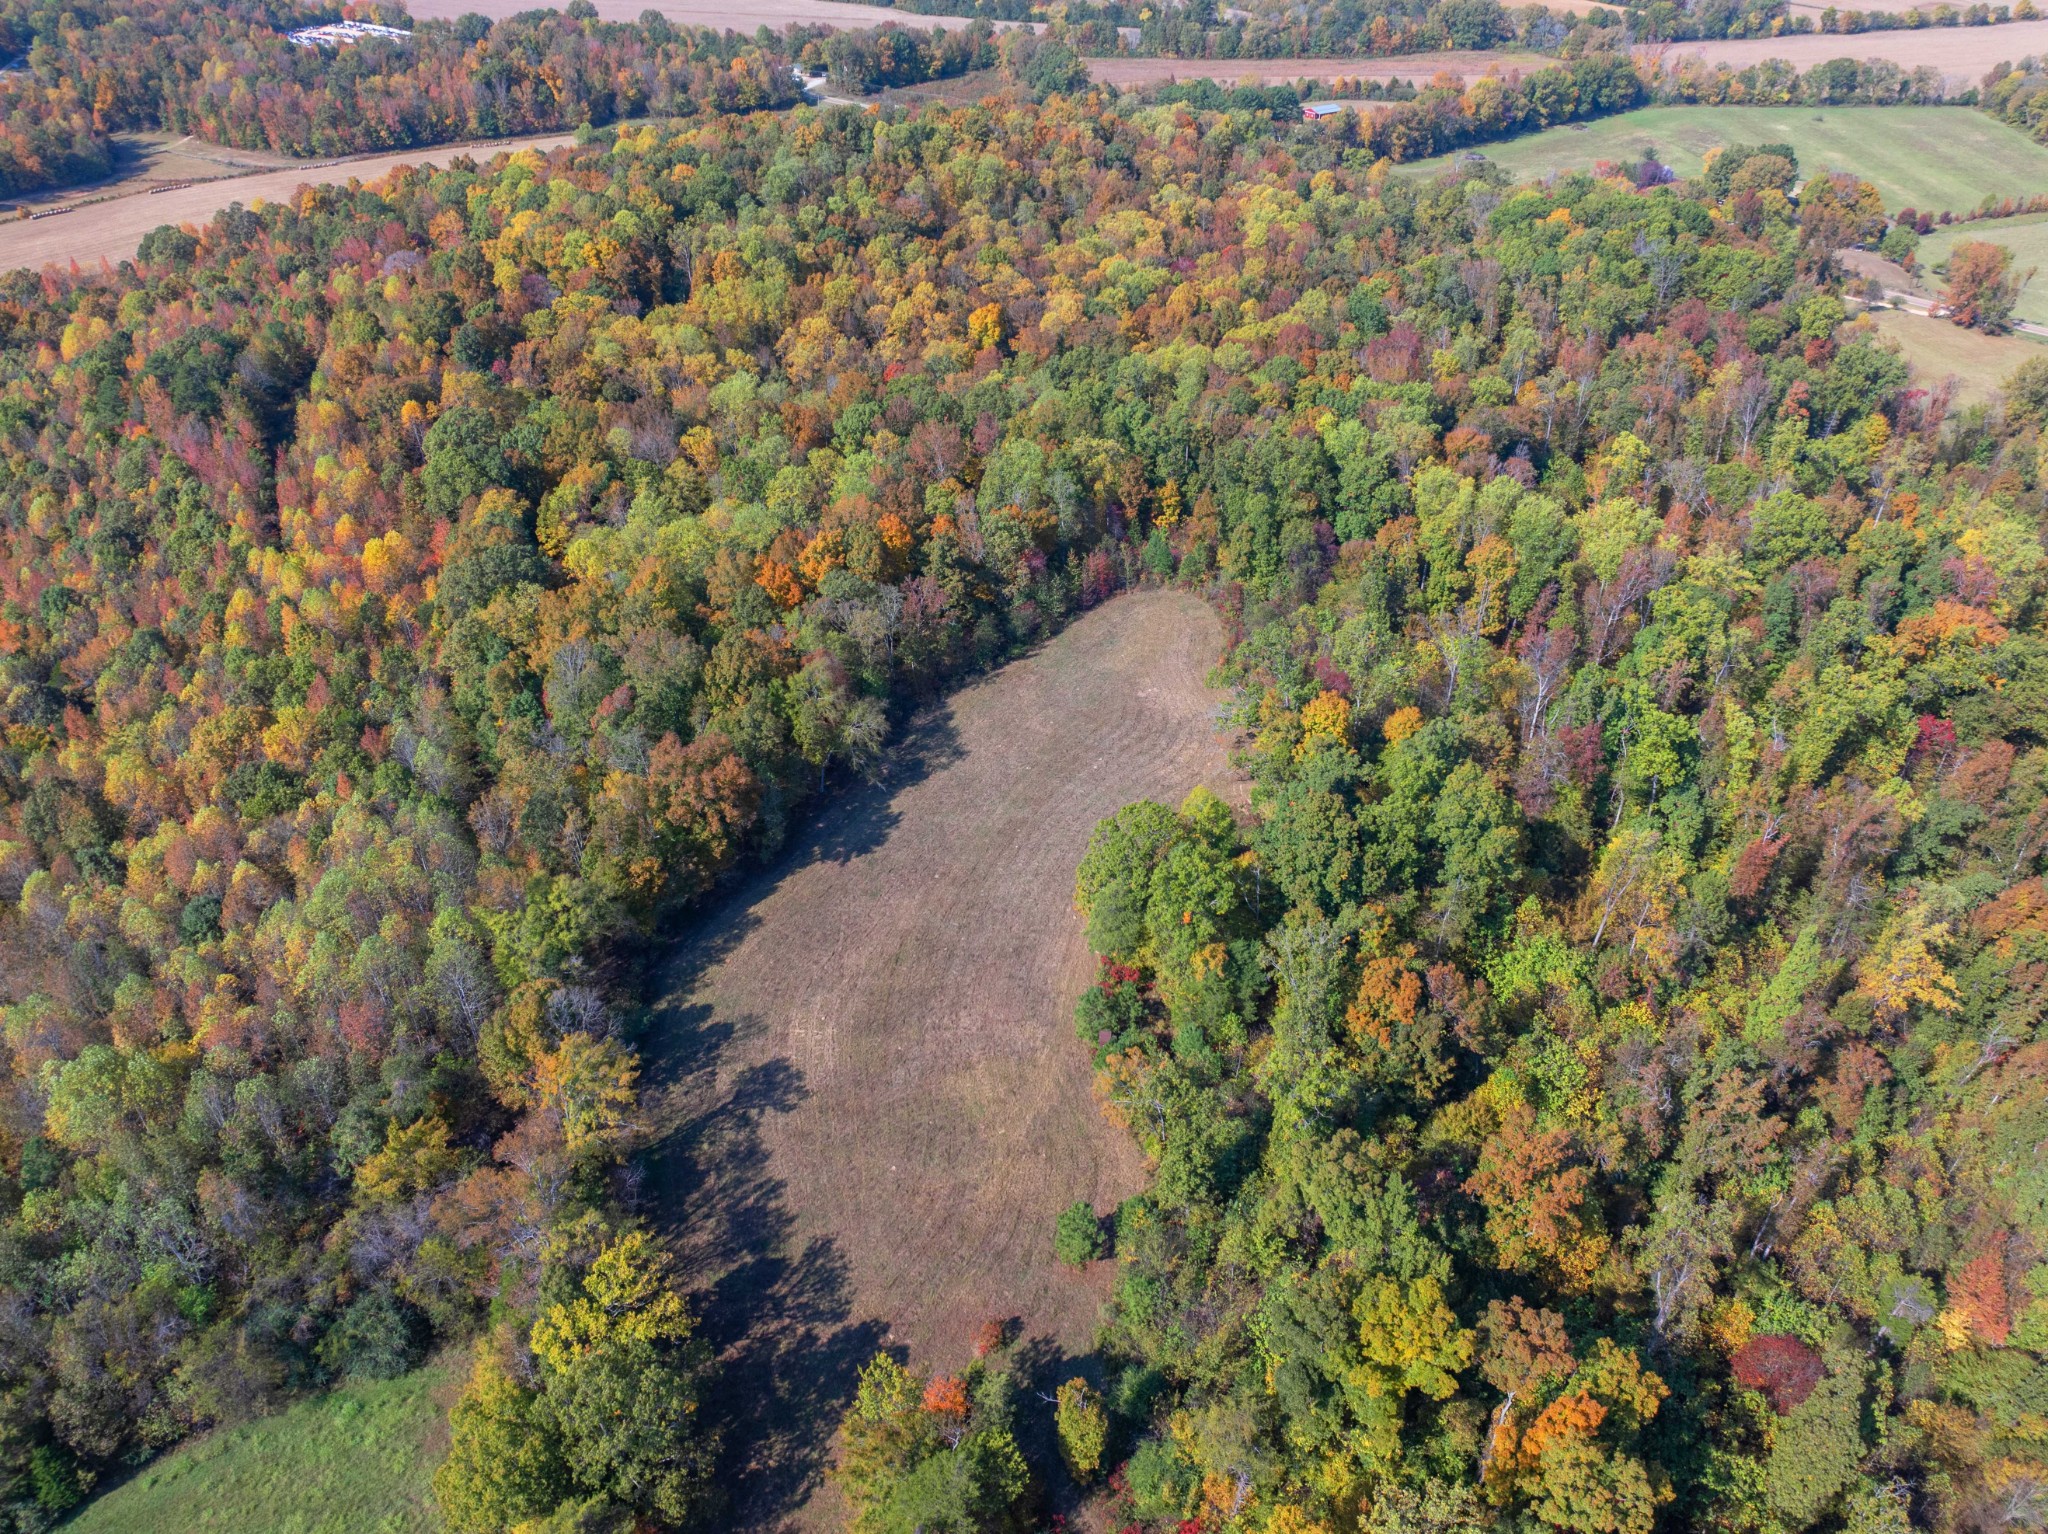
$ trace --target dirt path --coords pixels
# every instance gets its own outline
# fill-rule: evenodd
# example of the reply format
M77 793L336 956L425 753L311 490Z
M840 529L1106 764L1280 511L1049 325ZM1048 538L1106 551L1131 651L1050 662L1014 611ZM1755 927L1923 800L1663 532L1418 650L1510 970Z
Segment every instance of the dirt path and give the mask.
M376 181L401 165L446 164L453 155L468 154L485 161L496 154L524 148L545 150L573 142L573 135L559 133L481 144L444 145L217 179L154 194L138 191L48 217L0 223L0 270L56 264L94 267L103 259L114 263L133 256L142 236L164 224L203 224L230 205L284 201L303 185Z
M1178 800L1197 782L1227 790L1232 780L1204 677L1221 644L1214 617L1188 594L1153 592L1124 597L1083 617L1039 651L958 694L914 728L893 782L842 798L787 856L685 939L649 1049L656 1122L671 1125L657 1190L705 1301L706 1324L724 1350L731 1409L742 1416L727 1473L737 1528L819 1527L825 1498L815 1498L832 1431L860 1366L884 1343L928 1366L958 1367L981 1320L1016 1317L1045 1368L1088 1352L1111 1264L1076 1274L1051 1258L1055 1214L1078 1197L1106 1210L1141 1186L1142 1165L1094 1107L1087 1054L1073 1042L1070 1007L1092 972L1071 898L1073 871L1095 821L1138 796Z

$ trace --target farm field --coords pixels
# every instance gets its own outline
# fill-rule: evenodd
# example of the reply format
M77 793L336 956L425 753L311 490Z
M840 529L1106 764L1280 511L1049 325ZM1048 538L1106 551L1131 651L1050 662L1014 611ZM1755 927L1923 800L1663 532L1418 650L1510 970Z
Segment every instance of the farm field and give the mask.
M1940 291L1943 277L1934 269L1945 265L1956 244L1972 240L2004 246L2012 251L2016 270L2037 269L2037 275L2022 290L2014 312L2020 319L2048 325L2048 215L2030 215L2019 218L1954 225L1923 238L1917 255L1921 266L1920 285L1929 291Z
M1650 108L1479 147L1478 152L1520 180L1556 171L1590 169L1598 162L1634 159L1650 148L1683 177L1698 173L1707 150L1732 143L1788 142L1795 148L1803 176L1833 169L1848 170L1876 185L1892 212L1909 205L1933 211L1973 208L1988 194L2017 195L2048 190L2048 148L1979 112L1947 107L1854 107L1838 108L1685 106ZM1456 157L1440 156L1412 167L1427 173L1449 167Z
M601 19L630 22L651 9L680 24L750 33L763 25L778 29L793 23L834 25L845 28L871 27L889 21L924 29L936 26L952 30L970 25L966 18L921 15L884 6L828 0L758 0L742 5L723 0L593 0ZM408 11L419 19L452 19L468 13L479 13L497 20L537 8L528 0L410 0ZM1027 23L995 23L998 30Z
M1297 80L1386 79L1425 81L1445 69L1471 78L1486 74L1490 69L1532 71L1555 62L1541 55L1492 50L1477 50L1344 59L1302 57L1274 59L1097 58L1086 61L1093 79L1115 85L1139 85L1175 80L1213 79L1231 85L1249 81L1264 84L1289 83Z
M1887 308L1873 312L1871 317L1881 334L1897 342L1903 355L1915 370L1920 386L1931 386L1950 376L1957 381L1956 400L1964 404L1988 398L2021 363L2048 355L2048 345L2016 336L1993 337L1938 319Z
M1941 71L1955 87L1978 85L1984 73L1997 63L2048 52L2048 19L1975 27L1927 28L1917 30L1854 34L1815 34L1770 38L1688 42L1670 45L1664 52L1667 63L1689 54L1740 69L1770 59L1783 59L1802 68L1837 58L1888 59L1909 70L1925 64Z
M1051 1240L1057 1211L1081 1197L1105 1211L1142 1186L1142 1167L1128 1137L1105 1124L1092 1098L1090 1060L1072 1041L1071 1006L1093 973L1070 887L1094 822L1138 796L1181 797L1198 782L1223 790L1232 782L1205 678L1222 636L1207 608L1185 592L1127 595L1084 616L1037 652L959 693L916 725L890 782L840 798L785 857L683 941L648 1045L651 1115L667 1136L655 1177L742 1418L727 1471L736 1528L781 1528L793 1513L818 1526L818 1476L856 1372L885 1340L924 1365L959 1366L981 1320L1014 1317L1046 1363L1089 1351L1111 1264L1080 1273L1055 1264Z
M230 204L283 200L303 185L377 180L402 165L443 164L453 155L470 153L481 158L522 149L547 150L573 141L573 135L558 133L481 145L448 145L229 176L155 194L140 190L82 206L71 212L39 219L0 222L0 270L76 262L84 266L130 258L144 235L163 224L203 223Z
M244 1427L222 1430L176 1450L86 1507L64 1527L71 1534L433 1534L443 1526L429 1484L444 1428L446 1398L459 1382L457 1364L442 1362L396 1380L346 1387Z
M110 135L115 163L113 174L93 183L37 192L0 205L1 210L25 205L32 209L69 203L84 197L97 198L128 195L182 182L214 180L269 169L289 168L293 163L289 157L263 151L232 149L207 143L189 134L126 132Z

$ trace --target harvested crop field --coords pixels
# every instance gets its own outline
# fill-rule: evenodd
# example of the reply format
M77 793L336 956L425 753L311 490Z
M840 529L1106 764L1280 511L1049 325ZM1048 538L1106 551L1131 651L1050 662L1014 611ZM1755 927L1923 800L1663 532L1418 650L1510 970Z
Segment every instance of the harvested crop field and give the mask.
M1231 86L1248 81L1264 84L1285 84L1298 80L1395 79L1426 81L1442 70L1474 79L1493 69L1531 72L1556 62L1541 55L1489 50L1458 51L1451 51L1373 58L1193 59L1183 58L1097 58L1086 61L1092 78L1105 83L1132 86L1164 82L1212 79Z
M1983 75L1994 65L2048 52L2048 19L1972 27L1951 27L1854 34L1818 34L1673 44L1664 52L1667 63L1687 54L1740 69L1770 59L1783 59L1803 69L1835 58L1888 59L1909 70L1924 65L1940 70L1954 88L1978 85Z
M378 180L402 165L446 164L452 156L467 154L484 161L497 154L522 149L546 150L573 142L573 135L559 133L485 144L444 145L221 178L154 194L140 191L78 206L72 211L47 217L0 222L0 270L77 263L84 267L131 258L143 236L163 224L202 225L233 203L282 202L303 185Z
M1089 1056L1072 1038L1071 1006L1093 973L1071 897L1073 872L1095 821L1138 796L1178 799L1199 782L1225 791L1232 780L1205 676L1221 645L1214 616L1184 592L1127 595L1084 616L1037 651L922 715L897 754L892 781L838 799L784 856L684 939L648 1048L654 1119L666 1128L658 1191L724 1361L730 1408L743 1414L722 1479L735 1495L734 1528L821 1527L820 1479L834 1427L860 1366L886 1343L926 1366L959 1366L981 1321L1015 1317L1043 1369L1088 1353L1111 1264L1078 1273L1052 1258L1055 1215L1079 1197L1106 1211L1142 1186L1142 1165L1092 1101Z
M678 24L749 33L764 25L778 29L797 23L855 29L893 21L907 27L959 29L970 24L967 18L923 15L886 6L826 0L757 0L744 6L728 0L593 0L601 19L631 22L651 8ZM539 8L530 0L410 0L408 11L418 19L450 19L477 12L496 20ZM995 23L998 30L1025 23Z

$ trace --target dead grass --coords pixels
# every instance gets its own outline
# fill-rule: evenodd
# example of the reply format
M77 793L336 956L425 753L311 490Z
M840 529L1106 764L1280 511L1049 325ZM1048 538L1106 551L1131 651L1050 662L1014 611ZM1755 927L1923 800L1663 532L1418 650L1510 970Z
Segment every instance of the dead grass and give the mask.
M784 858L683 941L649 1050L656 1122L668 1126L658 1185L678 1246L703 1292L707 1327L724 1349L731 1409L741 1415L724 1480L735 1496L735 1528L823 1527L828 1499L816 1496L833 1428L861 1364L885 1343L927 1366L959 1366L979 1321L1014 1316L1046 1371L1089 1352L1111 1264L1083 1273L1059 1267L1050 1249L1056 1212L1079 1197L1106 1211L1143 1184L1131 1144L1103 1122L1092 1099L1088 1055L1073 1042L1070 1007L1092 972L1071 896L1073 872L1094 822L1132 799L1232 782L1204 678L1221 642L1213 616L1188 594L1153 592L1124 597L1083 617L1037 652L958 694L915 726L893 781L840 799Z
M1673 44L1664 52L1667 62L1688 54L1741 69L1768 59L1783 59L1803 69L1835 58L1888 59L1909 70L1922 65L1933 66L1955 85L1976 85L1994 64L2048 52L2048 19L1975 27L1936 28L1855 34L1820 34ZM1939 144L1930 146L1931 152L1940 153Z
M0 270L76 263L84 267L131 258L144 234L164 224L201 226L232 203L283 202L303 185L378 180L401 165L446 164L453 155L470 154L485 160L496 153L525 148L544 150L573 142L573 134L552 134L482 145L449 145L243 174L224 174L218 179L151 194L146 181L134 179L85 191L83 196L111 196L54 216L0 222ZM213 155L261 163L253 153L204 148Z

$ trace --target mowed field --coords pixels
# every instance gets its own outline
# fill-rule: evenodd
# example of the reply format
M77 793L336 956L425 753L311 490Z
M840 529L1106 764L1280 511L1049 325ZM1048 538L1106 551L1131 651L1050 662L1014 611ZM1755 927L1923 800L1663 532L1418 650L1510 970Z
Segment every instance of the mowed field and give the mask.
M1051 1254L1057 1211L1084 1197L1105 1213L1142 1186L1143 1169L1128 1139L1105 1122L1092 1098L1089 1055L1073 1038L1072 1005L1094 972L1071 901L1073 874L1095 821L1140 796L1180 800L1196 783L1233 791L1205 674L1221 648L1214 616L1185 592L1126 595L1082 617L1035 653L965 689L913 725L889 781L839 798L783 858L683 940L647 1046L652 1111L667 1131L653 1187L723 1354L726 1402L740 1416L721 1481L733 1491L735 1529L825 1528L831 1495L817 1496L833 1430L861 1365L885 1344L927 1367L960 1367L982 1320L1015 1318L1039 1378L1066 1379L1089 1349L1114 1264L1067 1270Z
M143 235L164 224L204 225L214 214L234 204L284 201L303 185L376 181L402 165L446 164L452 156L467 154L485 160L496 154L523 149L547 150L574 141L571 134L551 134L485 144L447 145L230 177L153 194L139 192L81 206L70 212L39 219L0 222L0 270L77 263L85 267L132 258Z
M443 1527L430 1485L431 1472L445 1449L445 1412L461 1377L457 1362L424 1367L398 1380L345 1387L244 1427L216 1431L167 1455L89 1505L65 1526L68 1534L436 1534Z
M2016 270L2034 269L2036 274L2023 289L2014 312L2019 319L2048 325L2048 215L2031 215L2012 219L1978 221L1939 229L1922 240L1917 254L1921 268L1920 285L1930 291L1940 291L1942 279L1935 268L1944 267L1957 244L1974 240L2000 245L2012 251Z
M1991 337L1956 325L1947 320L1891 309L1874 311L1871 317L1880 333L1898 343L1901 353L1914 369L1916 384L1931 388L1948 378L1954 380L1957 403L1982 401L1997 391L2007 377L2024 362L2048 356L2048 344L2018 336Z
M1477 151L1520 181L1554 172L1591 169L1597 162L1635 160L1651 149L1683 177L1697 174L1709 149L1734 143L1784 142L1795 148L1803 176L1842 169L1874 183L1893 212L1908 205L1931 211L1973 209L1986 195L2015 196L2048 191L2048 148L1980 112L1950 107L1649 107L1588 123L1479 146ZM1456 157L1444 156L1414 164L1424 174L1449 167Z

